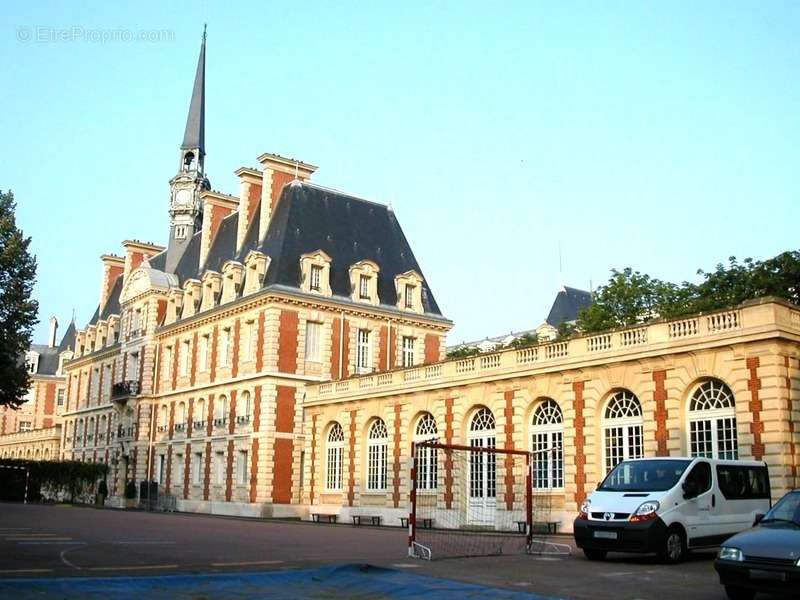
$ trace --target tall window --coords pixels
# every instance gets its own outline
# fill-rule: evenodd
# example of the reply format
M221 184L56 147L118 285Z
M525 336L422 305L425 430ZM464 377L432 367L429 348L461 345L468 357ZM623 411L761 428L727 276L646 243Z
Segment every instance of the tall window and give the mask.
M404 302L405 308L409 309L413 308L414 304L413 301L414 297L415 285L406 284L404 288Z
M199 340L198 359L198 367L201 372L207 371L208 369L209 348L210 344L210 339L209 335L202 335Z
M310 276L310 289L314 291L321 291L321 281L322 267L318 265L311 265Z
M231 347L232 337L230 328L225 328L221 330L220 349L220 356L219 363L221 367L226 367L230 365L231 353Z
M219 451L215 453L215 481L216 485L223 485L225 482L226 469L224 452Z
M359 278L359 297L362 299L369 299L370 297L369 290L370 276L361 274Z
M184 461L183 454L180 453L175 455L173 460L174 464L173 469L174 476L173 479L182 489L184 477Z
M402 342L402 367L413 367L415 361L414 357L415 337L404 336Z
M532 442L531 447L534 454L534 489L564 488L564 471L562 443L563 439L563 419L562 412L558 404L553 399L547 399L539 404L534 413L532 423Z
M138 352L130 353L129 368L129 373L128 378L131 380L138 380L139 376L139 356Z
M206 418L205 407L205 403L204 399L200 398L195 402L194 409L194 422L195 428L203 426Z
M342 472L344 441L344 435L342 427L339 423L334 423L328 434L327 447L327 459L326 464L327 468L326 487L328 490L337 491L342 489Z
M57 393L57 405L59 406L63 406L64 404L65 394L65 390L63 389L59 389Z
M643 432L641 404L636 396L627 390L620 390L613 395L605 411L603 428L604 434L604 461L606 472L610 472L617 464L623 460L639 458L643 457Z
M180 363L180 375L184 376L188 375L189 370L190 340L186 340L181 343L180 350L179 365Z
M257 337L255 327L255 323L252 319L245 322L244 328L243 353L245 361L252 361L255 357L255 349Z
M202 454L203 453L194 453L192 459L192 478L193 484L197 485L201 483Z
M738 459L737 423L735 413L735 399L729 387L721 381L713 379L701 384L692 395L689 407L690 455L694 456L719 459Z
M182 401L179 403L177 408L176 423L181 425L185 425L186 421L186 404Z
M381 419L375 419L370 427L368 435L367 448L368 461L367 462L367 491L382 491L386 490L387 472L386 474L387 460L388 434L384 421Z
M305 360L313 362L318 362L321 360L320 353L320 337L322 324L318 322L308 321L306 325Z
M241 485L247 484L248 479L247 475L248 471L248 450L240 450L238 454L238 483Z
M166 346L164 350L164 360L163 365L165 366L161 369L163 378L164 381L168 381L171 379L173 366L172 363L173 350L172 346Z
M438 466L438 458L436 448L421 447L416 449L418 490L434 490L437 488ZM414 438L415 442L434 440L438 437L437 425L434 417L429 413L425 413L418 421L415 429Z
M496 497L496 454L488 452L470 452L469 494L470 502L477 507L489 505ZM483 407L476 411L470 422L469 436L469 445L478 448L496 448L495 419L492 412L487 408Z
M226 421L227 413L227 399L225 395L220 395L215 403L215 424L220 425L224 425Z
M357 343L356 366L357 373L361 374L370 372L371 368L370 335L370 331L366 329L359 329L357 332Z
M251 414L252 409L251 404L251 397L249 391L243 391L240 398L239 403L241 407L240 411L240 415L245 422L249 422Z

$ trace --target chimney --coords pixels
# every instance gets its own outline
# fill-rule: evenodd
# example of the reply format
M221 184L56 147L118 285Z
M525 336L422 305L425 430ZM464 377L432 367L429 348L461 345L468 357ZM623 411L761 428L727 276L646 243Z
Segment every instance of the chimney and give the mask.
M145 258L150 258L164 251L165 247L137 240L125 240L122 244L125 249L126 253L124 266L123 281L126 281L131 272L138 268Z
M125 258L111 254L105 254L100 257L103 264L103 276L101 285L100 300L100 310L102 311L110 295L115 282L119 276L123 274L125 270Z
M203 268L210 249L218 232L223 219L235 211L240 203L238 198L214 191L206 191L201 196L203 204L203 215L199 264L199 268Z
M56 345L56 338L58 326L58 321L56 317L52 316L50 320L50 327L48 345L49 348L54 348Z
M259 240L263 240L266 235L271 216L280 197L283 187L295 179L302 181L308 180L318 167L274 154L266 153L257 158L263 167L263 181L261 191L261 208L259 224Z
M258 208L261 201L263 176L261 172L256 169L242 167L234 173L240 178L239 214L236 247L237 253L241 250L248 230L252 224L255 213Z

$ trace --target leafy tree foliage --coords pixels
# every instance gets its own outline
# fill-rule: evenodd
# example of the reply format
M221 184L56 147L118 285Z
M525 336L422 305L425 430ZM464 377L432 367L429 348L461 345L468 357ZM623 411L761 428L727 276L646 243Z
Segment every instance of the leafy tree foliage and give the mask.
M446 356L448 359L455 358L464 358L481 354L481 350L477 347L461 346L448 352Z
M108 465L101 463L89 463L78 461L35 461L5 458L0 460L0 464L27 468L30 472L29 491L29 498L36 498L43 488L47 488L52 492L61 492L68 493L71 500L89 490L93 489L98 480L104 480L109 470ZM14 487L24 486L24 471L0 469L4 491ZM5 498L8 499L19 499L20 494L16 493L17 498Z
M0 405L7 405L15 408L19 406L30 385L29 376L24 360L25 353L30 347L33 327L37 322L38 303L31 296L36 274L36 259L29 252L30 237L26 238L15 222L15 205L13 193L0 191Z
M769 296L779 297L800 305L800 251L788 251L762 262L748 258L740 262L734 257L730 257L727 265L719 264L711 272L697 271L704 280L698 284L684 282L680 285L659 280L628 268L621 271L613 270L608 283L597 290L592 305L581 312L577 325L579 331L589 333L620 327L632 326L658 317L671 318L699 312L716 310L739 304L747 300Z

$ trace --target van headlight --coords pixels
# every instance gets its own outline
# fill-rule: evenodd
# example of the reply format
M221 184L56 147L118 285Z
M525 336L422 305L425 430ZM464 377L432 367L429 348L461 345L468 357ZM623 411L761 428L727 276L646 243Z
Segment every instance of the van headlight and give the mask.
M640 505L637 509L631 516L629 520L632 522L648 521L657 518L657 512L660 507L659 501L647 501Z
M725 560L736 561L738 562L743 561L743 555L741 550L737 548L731 547L722 546L719 551L719 559Z

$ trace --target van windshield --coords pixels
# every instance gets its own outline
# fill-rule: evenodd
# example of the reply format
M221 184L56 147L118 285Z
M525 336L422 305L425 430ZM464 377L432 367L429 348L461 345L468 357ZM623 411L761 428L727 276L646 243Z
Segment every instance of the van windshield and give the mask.
M642 492L665 491L674 487L690 463L688 459L677 459L673 460L647 460L625 461L618 464L605 479L597 489L603 491Z

